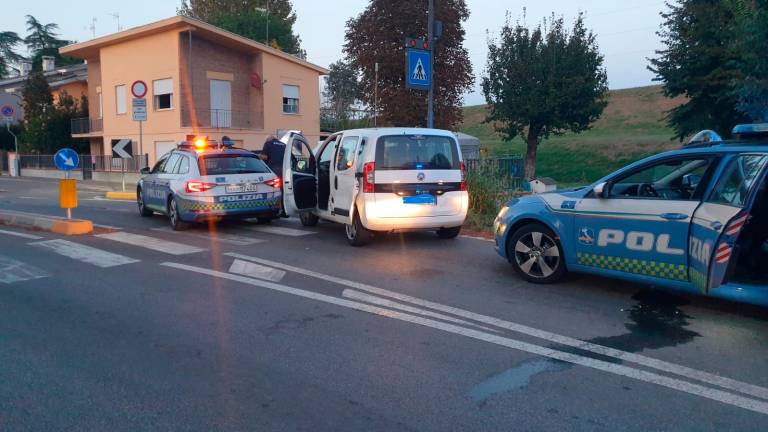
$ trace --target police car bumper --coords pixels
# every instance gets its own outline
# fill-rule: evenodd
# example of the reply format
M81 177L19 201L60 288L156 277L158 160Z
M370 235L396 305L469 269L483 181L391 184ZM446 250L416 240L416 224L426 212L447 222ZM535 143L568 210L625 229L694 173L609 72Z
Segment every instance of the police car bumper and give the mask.
M255 217L278 217L281 209L281 195L277 193L267 194L232 195L213 197L203 197L194 199L178 197L177 202L181 218L186 221L204 221L213 219L236 218L241 219Z

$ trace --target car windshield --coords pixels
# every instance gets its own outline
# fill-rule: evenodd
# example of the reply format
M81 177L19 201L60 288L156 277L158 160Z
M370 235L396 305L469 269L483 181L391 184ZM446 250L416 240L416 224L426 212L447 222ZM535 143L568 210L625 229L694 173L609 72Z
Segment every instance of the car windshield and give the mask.
M459 169L459 158L456 143L452 138L443 136L403 135L381 137L378 142L376 152L376 170L408 170L417 169L422 170Z
M199 166L201 175L247 174L258 173L266 173L270 172L269 168L256 155L236 154L218 154L214 155L204 155L199 158Z

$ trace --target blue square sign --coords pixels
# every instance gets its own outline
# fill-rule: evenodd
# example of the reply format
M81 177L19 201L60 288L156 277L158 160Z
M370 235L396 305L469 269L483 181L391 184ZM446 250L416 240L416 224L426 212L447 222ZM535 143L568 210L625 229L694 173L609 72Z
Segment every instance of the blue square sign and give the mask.
M406 87L419 90L429 90L432 77L432 69L431 52L429 51L410 48L406 50Z

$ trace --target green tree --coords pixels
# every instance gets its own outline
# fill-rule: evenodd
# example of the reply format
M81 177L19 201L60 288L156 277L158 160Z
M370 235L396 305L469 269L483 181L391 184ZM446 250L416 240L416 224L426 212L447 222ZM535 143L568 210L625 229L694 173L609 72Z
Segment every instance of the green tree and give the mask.
M28 50L32 54L31 57L33 70L41 70L42 66L42 56L49 56L54 57L57 65L65 65L82 63L82 60L61 56L59 52L59 48L68 45L71 41L59 39L57 32L59 28L57 24L53 23L44 24L40 22L33 16L27 14L26 18L27 30L28 33L24 40Z
M329 68L329 73L326 79L323 94L326 100L325 105L333 114L335 120L342 123L346 121L350 118L350 111L357 101L359 101L361 96L357 72L346 60L340 60L331 64Z
M715 0L681 0L667 3L669 11L660 13L664 20L662 31L657 32L666 48L657 52L658 57L650 60L650 70L656 74L655 80L663 82L664 94L671 98L682 96L686 97L686 102L667 113L667 122L675 130L675 138L682 139L704 129L712 129L727 137L735 124L748 121L747 116L737 110L738 96L733 93L734 83L743 82L744 76L739 64L741 53L736 44L732 43L734 35L732 31L736 23L732 7L727 1Z
M730 0L729 4L734 12L735 22L732 35L729 39L738 53L737 64L744 76L743 80L736 80L732 83L733 93L737 100L736 109L754 121L763 122L768 122L768 58L759 47L768 47L768 0Z
M426 40L427 30L427 1L397 0L370 0L367 7L361 14L347 22L344 50L353 67L361 75L360 85L363 103L373 107L375 90L378 86L378 110L383 124L402 126L426 126L427 100L426 92L406 89L405 84L405 37L422 37ZM468 53L463 44L466 32L461 24L469 18L469 11L464 0L444 0L435 3L435 18L444 23L442 36L433 43L434 57L433 64L435 123L436 127L452 129L462 121L462 94L471 88L474 79ZM375 63L379 64L378 83L375 79Z
M22 44L22 39L15 32L7 31L2 31L0 34L0 79L8 77L13 64L16 64L24 58L15 51L18 45Z
M296 16L290 0L183 0L177 12L182 15L198 19L253 40L264 42L268 42L269 45L303 58L307 56L300 46L300 38L292 31L296 20ZM268 28L269 40L265 41Z
M24 130L21 141L24 147L22 151L29 151L44 152L49 146L49 139L48 128L51 120L54 114L54 106L50 86L41 71L33 71L26 80L22 96L22 104L24 112L24 120L23 124Z
M603 64L603 56L599 53L594 33L586 29L583 16L579 15L570 31L565 28L564 20L554 16L532 30L519 23L513 25L508 18L502 30L498 41L490 41L486 75L482 81L482 90L490 109L485 122L492 122L504 140L510 141L521 135L527 144L525 169L525 179L535 178L536 159L539 143L553 135L561 135L567 132L579 133L589 129L592 123L600 117L607 104L607 74Z

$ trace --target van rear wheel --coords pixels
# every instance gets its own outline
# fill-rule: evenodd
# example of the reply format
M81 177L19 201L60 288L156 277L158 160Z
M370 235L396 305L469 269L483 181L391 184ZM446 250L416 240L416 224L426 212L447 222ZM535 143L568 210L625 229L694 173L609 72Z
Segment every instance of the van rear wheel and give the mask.
M447 228L442 228L438 230L436 232L439 238L444 239L453 239L457 237L460 233L461 229L461 226L457 227Z
M345 231L347 239L350 245L356 247L363 246L369 243L373 235L371 231L364 227L360 220L358 213L356 211L351 224L345 224Z

